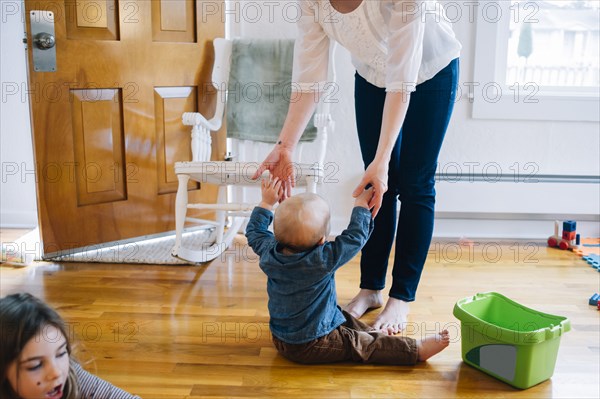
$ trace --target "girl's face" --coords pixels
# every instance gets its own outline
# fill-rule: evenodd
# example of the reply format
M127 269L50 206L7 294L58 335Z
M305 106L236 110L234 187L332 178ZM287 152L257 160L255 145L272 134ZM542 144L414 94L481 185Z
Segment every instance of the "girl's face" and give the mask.
M47 324L37 335L28 341L20 355L8 368L8 380L12 388L22 399L39 399L43 398L58 399L62 397L70 366L66 339L56 327Z

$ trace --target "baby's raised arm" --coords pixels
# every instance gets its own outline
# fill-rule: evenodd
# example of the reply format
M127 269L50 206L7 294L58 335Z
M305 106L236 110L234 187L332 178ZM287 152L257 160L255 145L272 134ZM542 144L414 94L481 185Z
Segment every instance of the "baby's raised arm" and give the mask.
M323 256L327 263L333 271L340 267L354 257L362 248L368 239L373 229L374 224L369 204L374 194L374 189L371 187L362 192L355 200L355 209L353 209L351 219L347 229L342 232L334 241L326 244L323 249Z

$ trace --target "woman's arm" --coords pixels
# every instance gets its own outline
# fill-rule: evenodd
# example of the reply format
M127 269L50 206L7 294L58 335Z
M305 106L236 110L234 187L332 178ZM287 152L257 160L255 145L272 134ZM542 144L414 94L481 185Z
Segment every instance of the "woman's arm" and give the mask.
M291 189L295 184L294 168L292 164L292 155L300 138L314 111L318 102L320 95L318 92L297 92L293 94L295 98L291 101L285 121L277 143L274 148L261 164L252 179L255 179L259 177L265 170L269 170L272 176L278 178L282 183L282 201L291 195Z
M369 203L369 207L373 209L373 217L376 216L381 206L383 195L387 190L388 173L390 157L406 115L408 107L410 96L409 92L387 92L382 119L382 125L376 154L374 159L367 168L361 181L353 193L354 198L360 195L369 183L374 189L374 194Z
M291 161L294 150L315 109L326 81L328 73L330 41L319 22L318 5L316 1L298 1L301 13L300 18L297 23L298 29L298 37L295 42L292 81L292 96L285 122L275 147L265 159L252 178L257 179L265 170L269 170L273 176L279 178L283 187L281 201L291 195L291 189L295 184L294 169Z

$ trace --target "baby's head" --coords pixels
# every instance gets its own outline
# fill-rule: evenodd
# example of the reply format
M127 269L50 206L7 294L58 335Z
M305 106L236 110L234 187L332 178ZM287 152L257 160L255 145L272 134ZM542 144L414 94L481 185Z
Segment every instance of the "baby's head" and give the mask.
M8 295L0 300L0 369L0 398L20 398L24 399L46 397L62 393L61 398L76 398L78 389L74 371L70 363L71 348L65 323L56 311L37 298L27 293Z
M276 240L281 244L292 250L298 252L311 249L316 246L324 243L326 237L329 233L330 223L330 212L329 207L326 201L318 195L310 193L303 193L291 197L282 202L276 210L274 218L274 232Z

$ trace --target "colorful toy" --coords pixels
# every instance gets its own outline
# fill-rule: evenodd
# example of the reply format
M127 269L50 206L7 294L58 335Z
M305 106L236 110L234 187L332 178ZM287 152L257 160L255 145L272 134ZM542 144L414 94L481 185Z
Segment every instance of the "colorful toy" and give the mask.
M555 221L554 231L554 235L550 236L547 241L548 246L553 247L557 247L563 250L569 249L574 250L579 248L581 244L579 234L576 234L576 221L568 220L563 222L563 227L562 236L559 236L559 222Z
M578 249L574 249L573 252L582 257L584 256L593 255L600 256L600 238L581 238L580 241L581 244Z
M592 296L589 300L589 305L594 306L598 306L599 301L600 299L600 295L597 293L596 293L592 295Z
M588 255L584 256L581 258L585 261L600 272L600 256L593 254Z

